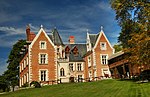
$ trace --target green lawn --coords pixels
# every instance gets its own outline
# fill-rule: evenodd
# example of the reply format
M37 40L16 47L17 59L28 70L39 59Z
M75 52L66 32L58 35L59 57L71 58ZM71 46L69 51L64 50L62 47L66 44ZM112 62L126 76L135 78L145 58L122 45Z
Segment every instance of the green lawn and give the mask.
M104 80L95 82L79 83L75 83L63 84L47 86L40 88L33 88L21 90L14 92L5 94L1 94L0 97L150 97L150 83L137 84L137 83L129 81L125 81L111 80Z

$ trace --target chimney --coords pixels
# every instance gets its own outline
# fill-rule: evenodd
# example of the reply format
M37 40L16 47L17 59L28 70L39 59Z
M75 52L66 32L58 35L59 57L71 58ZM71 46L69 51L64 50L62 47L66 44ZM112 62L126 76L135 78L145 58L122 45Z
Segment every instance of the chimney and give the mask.
M74 36L70 36L69 39L69 44L75 44L75 40Z
M27 24L26 29L27 41L30 41L30 26L28 25Z

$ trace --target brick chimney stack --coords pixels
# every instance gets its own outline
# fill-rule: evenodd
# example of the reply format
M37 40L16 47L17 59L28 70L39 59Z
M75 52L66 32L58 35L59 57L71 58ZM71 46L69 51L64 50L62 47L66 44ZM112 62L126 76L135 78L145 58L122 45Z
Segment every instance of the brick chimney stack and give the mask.
M70 36L69 39L69 43L71 44L75 44L75 40L74 36Z
M26 29L27 41L30 41L30 26L28 25L27 24Z

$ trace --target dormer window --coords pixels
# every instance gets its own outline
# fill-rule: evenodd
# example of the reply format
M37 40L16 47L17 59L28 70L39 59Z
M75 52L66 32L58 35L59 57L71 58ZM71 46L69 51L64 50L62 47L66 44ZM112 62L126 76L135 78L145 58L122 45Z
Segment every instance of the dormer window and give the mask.
M107 49L106 46L106 42L100 42L100 46L101 50L106 50Z
M46 42L44 41L40 41L40 49L46 49Z

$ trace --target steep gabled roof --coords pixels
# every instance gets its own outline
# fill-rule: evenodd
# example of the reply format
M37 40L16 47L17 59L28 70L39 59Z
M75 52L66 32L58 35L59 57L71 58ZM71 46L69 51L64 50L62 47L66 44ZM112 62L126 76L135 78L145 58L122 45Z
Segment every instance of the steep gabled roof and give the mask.
M99 34L89 34L90 42L92 46L93 48L95 44Z
M78 51L82 58L84 55L85 55L87 51L86 44L66 44L70 49L71 50L76 46L78 49Z
M100 39L102 36L103 35L111 49L113 50L113 54L114 53L114 49L111 45L106 36L102 29L101 30L99 34L98 34L96 42L94 46L95 49L96 47L97 46L99 41L100 41Z
M83 62L84 61L80 54L76 55L73 54L73 52L70 52L69 58L69 62Z
M63 45L62 39L61 38L56 28L52 30L52 36L48 36L51 38L49 39L53 39L52 40L55 45Z
M47 34L43 28L42 24L41 27L38 33L35 37L30 45L31 48L33 45L40 36L41 33L44 33L45 36L52 45L54 46L53 42L52 41Z

